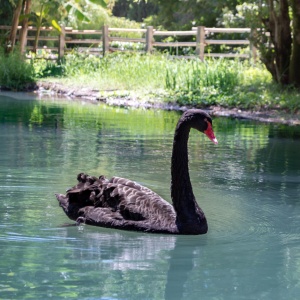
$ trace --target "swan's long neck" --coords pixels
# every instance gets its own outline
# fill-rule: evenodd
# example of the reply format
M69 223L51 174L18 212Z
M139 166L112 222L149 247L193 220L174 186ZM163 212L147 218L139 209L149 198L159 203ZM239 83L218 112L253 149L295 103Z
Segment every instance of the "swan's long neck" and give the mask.
M187 233L205 233L207 230L207 223L203 212L198 205L194 196L190 179L188 165L188 139L191 126L186 122L179 122L176 128L173 145L173 149L171 165L171 196L174 208L177 214L177 224L179 231Z

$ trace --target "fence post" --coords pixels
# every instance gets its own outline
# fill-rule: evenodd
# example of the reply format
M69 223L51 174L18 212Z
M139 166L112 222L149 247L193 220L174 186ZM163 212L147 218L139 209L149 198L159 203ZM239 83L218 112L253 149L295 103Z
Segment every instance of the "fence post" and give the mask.
M257 49L254 44L253 42L253 38L256 34L256 30L255 29L251 29L250 36L249 41L250 39L250 46L249 44L250 50L250 58L252 58L253 62L256 63L257 59Z
M146 49L145 49L147 53L151 53L153 48L153 26L149 26L147 27L146 38Z
M105 24L102 28L102 34L103 50L103 56L107 53L109 53L109 41L108 26L106 25Z
M59 37L59 41L58 58L59 60L63 58L65 50L66 43L65 42L65 27L63 26L61 26L61 31Z
M26 22L25 24L26 20L23 20L23 24L19 34L20 35L19 39L20 47L20 52L23 53L25 52L27 43L28 26L28 20L26 25Z
M199 26L197 27L196 42L196 54L203 62L204 58L205 40L205 27L203 26Z
M250 46L251 51L250 56L252 59L255 64L257 60L257 48L253 45L255 44L251 43Z

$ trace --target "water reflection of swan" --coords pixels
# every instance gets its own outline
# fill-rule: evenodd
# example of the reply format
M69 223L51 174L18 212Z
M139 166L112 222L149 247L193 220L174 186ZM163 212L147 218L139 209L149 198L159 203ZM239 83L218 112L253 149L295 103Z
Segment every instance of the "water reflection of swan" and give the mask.
M84 227L83 232L77 233L73 231L74 227L69 227L65 230L60 231L63 236L67 249L74 249L69 258L73 262L86 265L89 271L90 276L102 287L102 291L99 290L99 299L106 295L102 294L104 290L109 291L109 295L116 294L118 299L144 299L139 297L143 292L153 296L158 295L167 300L184 299L184 294L188 292L186 285L196 265L199 254L197 251L206 240L200 240L184 236L167 235L149 235L118 231L114 231L102 229L99 231ZM135 291L135 295L130 294L137 281L140 283L140 291ZM121 285L115 278L128 278ZM66 270L66 275L71 277L72 271ZM154 286L158 287L156 291L152 290Z
M171 235L166 236L164 235L148 235L144 234L140 235L133 233L118 231L106 231L105 229L100 231L92 231L85 228L78 235L69 227L64 233L73 238L67 239L68 248L72 247L75 250L73 255L76 260L91 261L97 261L109 270L117 270L126 272L132 270L144 270L155 269L154 263L161 257L165 258L169 258L168 252L174 250L177 236ZM80 242L80 246L78 246L78 242ZM76 246L73 245L75 241Z
M113 270L125 271L130 270L148 270L152 268L153 259L157 259L162 251L169 251L174 249L175 245L175 236L167 236L169 237L162 236L156 237L155 240L143 236L135 239L134 243L131 244L131 247L123 247L122 252L118 254L117 258L106 262L107 265ZM129 241L126 239L127 243Z
M204 133L215 143L217 142L212 129L212 121L210 116L202 110L194 109L185 111L179 120L175 131L171 164L171 195L173 206L151 190L132 181L122 178L114 177L109 180L102 176L98 178L89 176L80 172L78 177L79 184L68 190L66 195L58 194L56 195L60 205L70 219L92 225L113 228L149 232L182 234L202 234L206 233L208 228L206 218L203 212L196 202L191 185L188 168L188 151L187 146L190 129L193 128Z

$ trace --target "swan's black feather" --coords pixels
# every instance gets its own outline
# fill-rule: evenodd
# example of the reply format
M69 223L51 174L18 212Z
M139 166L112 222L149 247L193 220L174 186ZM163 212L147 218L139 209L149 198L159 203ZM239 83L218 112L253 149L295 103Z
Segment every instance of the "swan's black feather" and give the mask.
M80 182L68 191L66 195L57 194L56 196L65 212L71 219L76 220L80 217L79 221L84 222L91 225L141 231L145 231L166 232L165 228L171 224L175 224L176 216L173 206L151 190L135 182L124 178L117 177L113 177L109 180L98 180L90 181L88 185ZM176 233L176 226L173 225L172 232Z
M69 218L79 223L84 223L92 225L113 228L149 232L183 234L203 234L207 232L207 222L204 213L198 205L194 197L188 171L188 154L187 147L189 132L192 127L201 132L205 132L208 127L211 129L209 138L216 142L212 129L212 121L210 117L206 112L196 109L192 109L185 112L179 120L175 131L171 164L171 174L172 180L171 189L172 205L157 194L151 190L135 182L125 178L115 177L108 179L103 175L97 178L80 172L77 177L78 183L73 187L67 190L66 195L60 194L55 194L58 200L60 205Z

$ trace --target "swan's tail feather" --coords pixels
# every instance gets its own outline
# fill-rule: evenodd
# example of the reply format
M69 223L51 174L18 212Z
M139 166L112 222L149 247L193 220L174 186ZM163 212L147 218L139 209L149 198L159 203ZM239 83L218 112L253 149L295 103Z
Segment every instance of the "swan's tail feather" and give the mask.
M104 202L106 198L111 198L109 194L112 190L106 188L109 181L106 177L102 175L98 177L93 176L83 173L79 173L77 176L78 183L74 186L66 191L66 194L55 194L60 206L62 207L67 216L74 220L76 220L79 216L79 209L90 206L95 207L111 206Z

